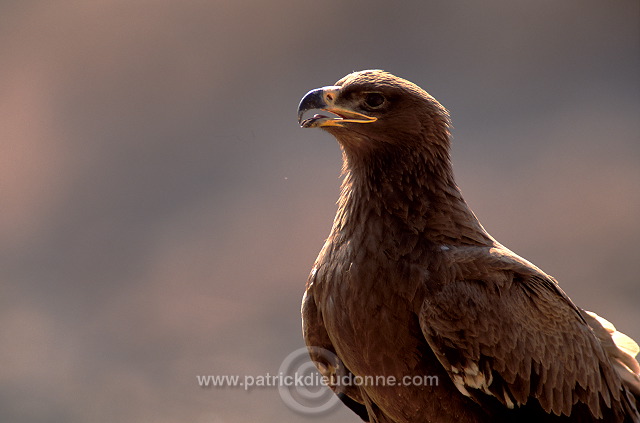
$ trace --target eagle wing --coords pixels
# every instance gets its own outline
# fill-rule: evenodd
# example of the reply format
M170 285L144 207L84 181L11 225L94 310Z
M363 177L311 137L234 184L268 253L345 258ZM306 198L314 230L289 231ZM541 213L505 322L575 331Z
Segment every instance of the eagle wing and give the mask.
M579 402L585 404L596 419L603 416L602 406L618 408L624 394L620 379L611 365L603 348L578 309L563 292L554 280L536 267L503 247L499 246L492 248L446 248L447 256L443 262L442 272L449 272L442 283L425 298L420 313L420 324L424 336L460 392L481 403L481 392L495 397L509 409L528 403L530 398L535 398L547 413L570 415L574 405Z
M302 324L303 334L311 359L319 372L326 380L330 389L336 394L341 401L364 421L368 423L369 419L366 407L358 389L354 386L334 383L336 377L346 378L350 372L339 358L325 328L321 314L317 308L311 288L306 290L302 303Z

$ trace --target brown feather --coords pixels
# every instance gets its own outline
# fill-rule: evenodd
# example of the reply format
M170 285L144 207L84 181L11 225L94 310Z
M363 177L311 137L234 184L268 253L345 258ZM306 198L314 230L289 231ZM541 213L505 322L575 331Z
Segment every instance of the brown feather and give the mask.
M464 200L454 180L449 153L449 115L445 108L426 92L410 82L379 70L353 73L338 81L333 107L376 118L366 121L322 126L338 140L343 151L343 184L331 233L317 259L308 282L302 311L304 336L309 347L318 346L336 354L344 368L356 375L412 376L427 375L438 377L438 386L350 386L345 394L366 407L371 422L443 422L576 421L639 422L632 388L613 363L638 376L631 343L622 341L617 349L611 333L577 308L549 275L498 243L487 233ZM367 107L365 98L371 91L382 95L386 101L378 108ZM326 372L328 363L317 363Z

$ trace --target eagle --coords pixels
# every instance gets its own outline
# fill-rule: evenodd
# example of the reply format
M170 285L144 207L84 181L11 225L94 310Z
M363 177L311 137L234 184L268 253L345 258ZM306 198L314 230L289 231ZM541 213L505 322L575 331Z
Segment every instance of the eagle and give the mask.
M365 421L382 423L437 422L639 422L640 367L635 358L639 346L602 317L575 306L553 277L499 243L484 228L465 201L455 181L450 156L450 119L448 111L421 87L382 70L366 70L348 74L333 85L308 91L299 104L298 121L303 128L321 128L336 137L343 154L343 180L334 223L308 278L301 308L303 335L314 364L337 396ZM428 376L430 383L418 383Z

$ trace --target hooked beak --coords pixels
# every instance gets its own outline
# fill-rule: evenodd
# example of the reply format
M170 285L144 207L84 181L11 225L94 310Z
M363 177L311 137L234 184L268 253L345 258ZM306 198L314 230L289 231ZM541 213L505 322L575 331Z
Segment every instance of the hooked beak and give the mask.
M342 127L346 123L370 123L375 122L378 118L365 115L343 107L336 106L335 102L339 94L340 86L329 86L309 91L302 99L298 108L298 121L301 127L306 128L335 126ZM333 116L321 114L316 114L312 117L303 120L304 113L313 109L318 109L330 112Z

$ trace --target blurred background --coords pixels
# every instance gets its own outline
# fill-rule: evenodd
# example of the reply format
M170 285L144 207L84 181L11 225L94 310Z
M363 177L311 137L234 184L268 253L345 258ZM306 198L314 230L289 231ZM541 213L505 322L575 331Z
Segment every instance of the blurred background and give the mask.
M419 84L451 110L454 124L453 159L459 185L486 228L501 242L556 277L576 304L607 317L622 331L640 340L640 248L640 3L636 0L435 2L341 1L192 1L97 0L44 2L4 1L0 2L0 420L10 422L240 422L359 421L355 415L341 409L319 418L296 414L283 404L276 389L200 388L196 374L276 374L284 356L302 346L299 307L307 274L329 230L339 189L340 152L337 143L326 132L300 129L296 121L297 102L310 89L330 84L355 69L382 68Z

